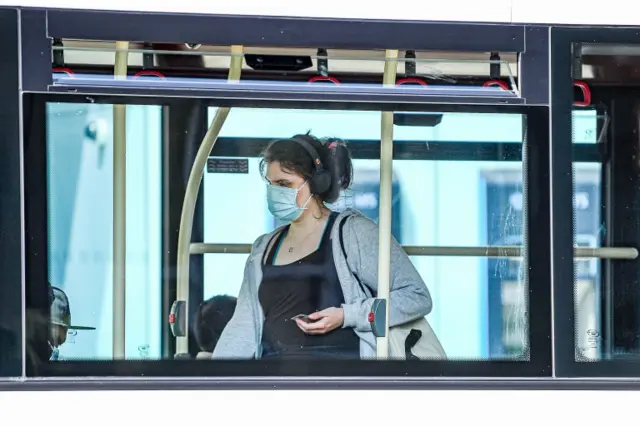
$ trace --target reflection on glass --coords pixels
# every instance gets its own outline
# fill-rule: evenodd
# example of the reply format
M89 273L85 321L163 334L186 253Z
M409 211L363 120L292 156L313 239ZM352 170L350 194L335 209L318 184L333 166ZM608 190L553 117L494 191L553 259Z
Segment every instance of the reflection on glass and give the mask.
M518 161L506 161L500 150L496 150L495 161L456 161L455 144L469 142L466 156L481 155L498 143L522 144L523 116L500 114L444 114L441 123L433 128L395 126L394 137L398 144L413 141L422 143L413 160L394 160L392 195L392 234L400 244L408 246L459 246L463 247L494 246L522 246L524 197L522 183L522 164ZM354 183L329 207L339 211L347 207L355 208L373 220L378 220L379 160L358 158L367 148L362 141L371 141L372 145L380 139L379 113L351 111L257 110L233 109L217 142L223 147L225 138L234 138L245 145L236 148L248 162L247 174L207 172L204 177L205 241L223 244L246 244L287 221L279 221L268 211L266 182L260 174L260 152L271 139L289 137L312 130L315 135L344 138L353 154ZM426 317L451 360L514 358L528 359L526 284L523 280L523 263L521 258L491 258L467 256L411 256L411 262L430 291L433 307ZM205 298L215 295L239 295L247 256L238 254L206 254L205 259ZM443 161L428 161L429 150L436 144L451 142L452 150ZM259 149L250 148L254 142L265 144ZM240 222L242 227L220 226ZM237 193L252 195L238 198Z
M581 258L574 261L575 272L574 291L575 333L574 339L575 361L597 361L602 355L602 328L600 303L602 290L601 261L596 258ZM575 162L574 169L573 206L574 210L574 247L582 247L597 248L605 238L605 225L602 218L601 185L602 164L579 163ZM598 119L605 125L605 117L598 114L596 109L575 110L572 117L573 129L573 142L579 144L602 144L604 135L603 130L598 130Z
M596 109L588 109L584 110L577 110L572 113L573 127L573 143L593 144L597 143L600 136L597 129L597 122L598 118Z
M576 359L582 361L596 360L600 356L602 347L601 343L600 302L601 281L600 268L600 261L594 257L589 259L577 259L574 264L576 277L574 287L576 330ZM592 164L576 163L574 167L574 202L575 238L574 243L576 247L601 247L600 243L604 236L604 226L601 221L600 183L601 168L600 164Z
M49 103L47 107L47 127L46 131L49 252L49 282L68 295L68 309L73 315L73 323L93 326L95 330L73 329L62 344L55 345L58 359L111 359L113 354L113 285L112 281L113 243L113 105ZM127 174L126 193L127 251L126 266L127 294L125 334L127 359L158 358L160 354L160 242L161 124L160 106L127 106Z

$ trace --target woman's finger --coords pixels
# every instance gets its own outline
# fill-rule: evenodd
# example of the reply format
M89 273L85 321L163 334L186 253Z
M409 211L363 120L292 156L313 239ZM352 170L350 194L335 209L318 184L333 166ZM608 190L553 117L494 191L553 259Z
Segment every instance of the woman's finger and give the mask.
M330 318L323 318L323 319L311 324L307 324L306 326L309 334L325 334L332 329L331 324Z
M305 329L309 331L318 331L326 329L328 321L328 319L326 318L322 318L322 319L312 323L308 323L304 324Z
M327 316L327 311L326 309L324 310L312 313L308 315L308 318L315 321L325 317Z
M303 332L307 333L308 331L306 327L307 325L308 324L298 319L297 319L295 320L297 325Z

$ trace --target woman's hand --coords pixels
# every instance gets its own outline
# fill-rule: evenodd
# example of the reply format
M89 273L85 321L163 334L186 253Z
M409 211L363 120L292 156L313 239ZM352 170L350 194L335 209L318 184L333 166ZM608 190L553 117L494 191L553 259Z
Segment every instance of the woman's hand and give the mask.
M295 319L298 326L304 333L312 335L318 335L325 334L333 330L342 326L344 321L344 313L342 308L331 307L321 311L313 313L307 316L314 322L310 323L306 323L299 319Z

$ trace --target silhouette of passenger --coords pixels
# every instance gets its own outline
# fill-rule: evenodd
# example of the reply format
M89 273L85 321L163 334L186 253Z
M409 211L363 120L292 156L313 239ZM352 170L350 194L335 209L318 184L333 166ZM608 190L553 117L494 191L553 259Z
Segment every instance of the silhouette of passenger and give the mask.
M51 331L49 344L51 351L51 360L57 360L59 357L59 347L66 342L69 330L95 330L95 327L73 325L71 321L71 315L69 299L63 290L52 285L50 288L51 314L50 331Z
M236 307L237 299L234 297L226 295L217 295L203 302L199 307L195 317L194 326L194 335L201 352L197 357L199 359L210 359L224 329L233 316Z

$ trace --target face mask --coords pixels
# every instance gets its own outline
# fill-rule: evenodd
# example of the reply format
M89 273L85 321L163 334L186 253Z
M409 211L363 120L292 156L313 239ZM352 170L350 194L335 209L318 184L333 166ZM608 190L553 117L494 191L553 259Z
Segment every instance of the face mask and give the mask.
M296 204L297 193L308 183L306 182L297 189L278 186L270 184L267 187L267 197L268 207L271 213L278 219L285 221L294 221L298 219L306 208L306 206L310 200L311 196L309 198L301 208Z

